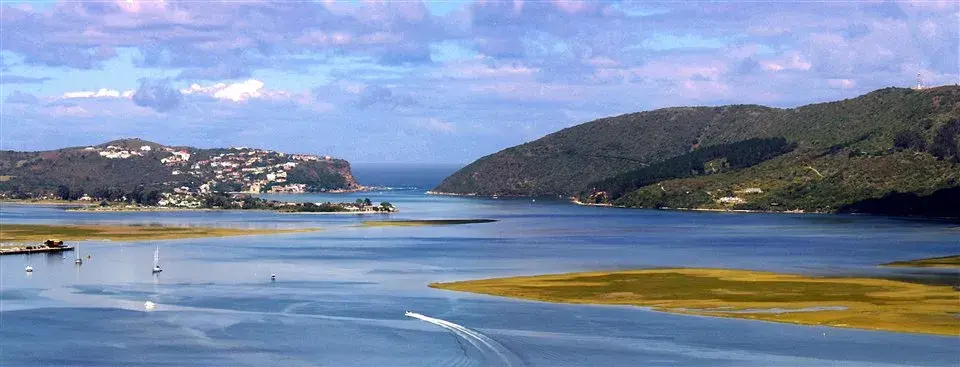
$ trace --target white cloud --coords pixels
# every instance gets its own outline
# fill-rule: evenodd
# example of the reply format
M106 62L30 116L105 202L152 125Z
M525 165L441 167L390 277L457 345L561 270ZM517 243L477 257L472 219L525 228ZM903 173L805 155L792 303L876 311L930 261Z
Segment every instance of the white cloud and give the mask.
M278 103L291 103L315 112L329 112L336 109L336 105L328 101L320 101L309 91L296 92L266 88L264 81L250 79L242 82L232 83L218 83L207 85L193 84L187 87L176 89L170 88L185 97L202 98L207 98L226 103L241 103L254 100ZM60 116L98 116L109 115L112 109L121 108L125 102L132 100L136 103L138 90L125 90L106 88L101 88L96 90L89 90L71 91L55 95L37 96L44 100L70 100L79 104L83 108L62 108L50 109L46 113ZM359 84L346 88L362 91L364 86ZM125 111L126 115L133 112ZM143 109L134 109L138 111Z
M264 86L264 83L257 80L251 79L241 83L231 84L213 94L214 98L231 100L236 102L254 98L258 98L262 97L261 90Z
M62 98L70 99L79 98L130 98L134 94L134 90L130 90L122 92L112 89L101 88L101 89L94 91L85 91L67 92L62 95Z
M186 95L204 95L221 100L227 100L235 102L243 102L251 99L280 98L289 96L289 92L267 89L262 81L254 79L250 79L244 82L227 84L228 83L219 83L209 86L201 86L197 84L193 84L187 88L180 89L180 92Z

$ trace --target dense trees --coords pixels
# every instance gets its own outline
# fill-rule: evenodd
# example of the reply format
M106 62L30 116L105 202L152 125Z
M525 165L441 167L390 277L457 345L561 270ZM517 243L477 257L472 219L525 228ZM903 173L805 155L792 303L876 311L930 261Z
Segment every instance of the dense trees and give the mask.
M281 208L280 211L297 212L341 212L348 211L344 206L340 204L328 203L314 204L316 203L302 203L295 206L290 206Z
M58 188L57 193L57 197L63 200L70 200L71 196L70 194L70 190L69 186L64 185L60 185Z
M904 149L918 151L926 151L926 141L922 135L917 130L907 130L899 133L895 136L893 143L894 148L899 149Z
M955 162L960 162L960 146L958 146L958 136L960 136L960 120L954 119L940 126L937 132L930 147L930 153L935 156L941 159L952 160Z
M229 196L217 193L206 196L203 201L203 207L208 208L214 208L233 209L233 204L231 199Z
M953 187L939 190L929 195L921 196L914 193L890 193L880 198L868 199L840 208L839 212L858 213L864 213L901 216L914 215L945 217L960 217L960 187Z
M960 120L953 119L942 124L935 132L931 143L928 148L927 141L921 133L913 129L900 132L894 137L893 144L894 148L900 150L911 150L919 152L927 151L932 155L940 159L949 160L956 162L960 162L960 142L958 142L958 136L960 136ZM932 120L927 119L922 124L927 130L934 126Z
M783 137L805 149L817 150L828 156L842 152L852 159L882 155L891 149L896 134L905 131L916 131L926 138L927 150L936 133L933 129L941 125L946 118L957 118L956 106L960 103L960 87L944 86L917 91L904 88L885 88L853 99L784 109L747 105L669 108L605 118L567 128L532 142L509 148L480 159L447 178L434 191L487 195L570 195L589 189L593 183L686 153L695 148L731 143L752 138ZM953 156L947 138L940 138L942 145L933 151L942 156ZM914 146L920 142L914 134L907 145Z
M748 167L792 150L795 146L789 143L783 138L768 138L766 139L750 139L735 143L712 146L696 150L662 162L601 181L593 185L592 190L581 194L584 199L594 193L602 192L606 201L613 201L629 192L641 187L665 180L692 176L697 175L718 173L728 170Z
M347 189L349 185L344 175L339 172L328 170L327 166L323 164L311 162L306 162L298 165L292 169L287 174L287 184L306 184L308 191L324 191L334 189ZM334 162L333 169L344 169Z

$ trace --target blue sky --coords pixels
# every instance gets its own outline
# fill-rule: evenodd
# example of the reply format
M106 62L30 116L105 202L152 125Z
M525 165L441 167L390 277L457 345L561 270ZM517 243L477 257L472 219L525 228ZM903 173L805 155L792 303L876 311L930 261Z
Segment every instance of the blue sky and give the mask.
M169 145L216 146L253 146L284 151L334 155L356 162L466 162L569 126L606 116L670 106L751 103L785 107L853 97L886 86L911 86L919 72L930 86L960 82L960 6L956 1L682 2L554 1L174 1L121 0L92 2L3 2L0 7L0 149L38 150L94 144L121 137L140 137Z

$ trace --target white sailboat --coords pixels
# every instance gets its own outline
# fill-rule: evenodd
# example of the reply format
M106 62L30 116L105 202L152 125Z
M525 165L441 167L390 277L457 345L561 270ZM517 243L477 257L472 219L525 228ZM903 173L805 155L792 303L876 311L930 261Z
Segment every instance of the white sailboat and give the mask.
M159 264L159 247L157 244L157 246L154 253L154 266L152 272L152 273L156 274L157 273L162 272L162 270Z
M82 262L80 251L80 246L79 242L76 246L75 250L74 250L76 254L75 264L80 265L81 265L83 261Z

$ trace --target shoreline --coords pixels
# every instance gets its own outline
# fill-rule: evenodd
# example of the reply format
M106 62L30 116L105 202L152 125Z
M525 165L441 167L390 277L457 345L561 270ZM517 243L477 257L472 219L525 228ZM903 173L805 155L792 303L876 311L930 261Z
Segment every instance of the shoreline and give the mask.
M388 212L364 211L345 211L323 212L291 212L268 209L234 209L212 208L183 208L151 207L129 208L111 208L107 209L91 208L82 208L75 208L67 209L64 211L73 212L80 212L91 213L96 212L109 213L132 212L207 212L220 211L239 212L243 211L254 212L271 212L281 214L339 214L343 215L350 214L356 215L359 214L389 214L398 213L399 210Z
M665 207L657 208L635 207L618 206L613 204L603 203L605 204L585 203L580 201L575 198L570 198L570 202L575 203L573 204L584 206L601 207L623 209L640 209L653 210L676 211L691 211L714 212L752 213L769 214L843 214L841 213L818 212L814 211L809 212L801 210L793 210L775 211L759 210L737 209L715 208L681 208Z
M906 260L890 262L878 265L881 267L900 268L925 268L948 269L956 269L960 268L960 255L948 255L946 256L933 257L927 258Z
M268 210L279 214L300 215L300 214L311 215L368 215L366 214L375 215L387 215L397 213L400 211L385 212L367 211L353 211L331 212L288 212L280 211Z
M143 241L242 236L305 233L322 231L322 228L270 229L251 228L247 229L215 227L168 226L138 225L61 225L39 224L21 224L5 224L0 230L0 243L7 244L17 244L39 242L52 238L69 241Z
M164 207L149 207L127 208L115 208L101 209L98 207L93 208L81 207L64 210L70 212L104 212L108 213L121 212L168 212L191 211L233 211L237 210L258 211L268 211L265 209L231 209L209 208L178 208L172 207L168 208Z
M59 205L64 206L82 206L91 205L93 204L79 203L70 201L56 200L45 200L39 201L27 200L5 199L4 200L0 200L0 204L9 204L30 205L53 206Z
M444 192L438 191L428 190L424 193L428 195L447 196L458 196L473 197L480 196L493 197L490 195L479 195L476 193L469 193L465 194L457 193Z
M432 283L427 286L431 288L541 302L575 304L632 306L670 313L786 323L792 324L952 336L960 337L960 326L954 315L960 312L960 304L956 303L957 291L950 286L926 285L878 278L824 277L744 270L700 268L657 268L651 269L604 271L539 275Z
M646 210L679 211L708 212L743 213L764 214L792 214L815 215L854 216L869 216L885 218L902 218L932 220L938 220L952 222L956 222L960 221L960 217L941 217L931 216L909 215L905 216L899 215L889 215L869 213L847 213L820 211L788 210L779 211L769 210L726 209L722 208L677 208L669 207L655 208L619 206L611 204L596 204L580 202L574 198L570 198L571 203L582 206L586 206L633 210L635 209Z

